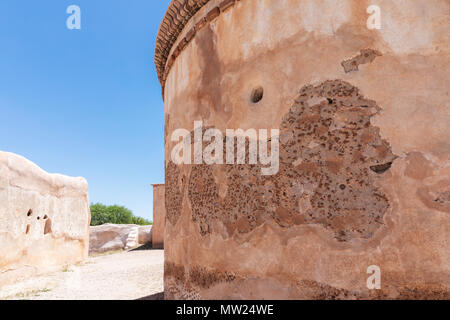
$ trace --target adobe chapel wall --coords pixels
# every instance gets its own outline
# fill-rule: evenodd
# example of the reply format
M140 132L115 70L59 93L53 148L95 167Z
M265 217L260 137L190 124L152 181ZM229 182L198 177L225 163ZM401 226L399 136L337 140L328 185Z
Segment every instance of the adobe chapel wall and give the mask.
M445 0L410 1L384 0L288 0L192 1L178 0L173 2L160 30L156 62L165 100L166 176L165 288L167 298L212 299L225 298L262 299L365 299L390 298L395 299L450 298L450 165L450 122L448 89L450 85L450 3ZM280 168L276 175L263 177L259 165L175 165L170 158L176 143L170 140L176 129L194 130L194 121L203 121L204 128L231 129L280 129ZM368 267L378 265L382 274L382 290L368 290ZM367 8L375 3L381 10L381 30L369 29ZM184 4L193 10L180 10Z

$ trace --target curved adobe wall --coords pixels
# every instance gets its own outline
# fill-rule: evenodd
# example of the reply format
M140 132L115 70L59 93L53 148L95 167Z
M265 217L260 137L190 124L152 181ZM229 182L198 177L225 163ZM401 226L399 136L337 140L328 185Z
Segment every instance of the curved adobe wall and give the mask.
M165 283L167 298L215 299L220 298L342 299L355 298L450 298L450 264L448 248L450 241L450 170L448 164L450 150L449 79L450 70L449 27L450 4L444 0L422 1L376 1L382 11L382 30L369 30L366 25L369 16L366 10L374 1L348 0L265 0L241 0L222 10L216 9L223 1L212 0L207 2L178 30L163 70L166 128L166 205L167 215L165 241L166 258ZM171 134L180 127L191 131L198 120L223 132L227 129L280 129L280 170L276 176L262 176L259 165L175 165L169 160L174 145ZM372 291L367 288L367 268L372 265L380 266L382 273L382 289ZM252 103L251 96L256 88L264 89L262 101Z

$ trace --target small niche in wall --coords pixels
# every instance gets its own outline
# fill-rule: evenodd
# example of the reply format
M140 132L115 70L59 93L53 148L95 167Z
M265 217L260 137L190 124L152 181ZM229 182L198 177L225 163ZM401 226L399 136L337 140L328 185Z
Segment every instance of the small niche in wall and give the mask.
M46 219L44 230L44 235L52 233L52 225L51 218L50 220L47 216L47 218L44 217L44 219Z
M28 217L31 217L33 213L33 210L31 209L30 208L27 214Z

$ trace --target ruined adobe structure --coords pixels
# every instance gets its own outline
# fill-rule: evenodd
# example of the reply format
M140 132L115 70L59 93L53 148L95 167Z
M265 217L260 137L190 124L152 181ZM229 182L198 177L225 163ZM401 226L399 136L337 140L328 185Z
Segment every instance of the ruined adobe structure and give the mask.
M10 153L0 152L0 286L11 283L19 278L56 270L64 266L80 262L87 258L89 247L89 235L90 213L88 195L88 185L85 179L68 177L56 174L48 174L31 162L20 156Z
M166 220L165 197L165 184L153 184L153 219L152 242L152 247L155 249L160 249L164 248L165 221Z
M399 1L331 0L173 0L160 27L155 60L165 102L166 140L166 186L165 293L167 299L274 299L450 299L450 107L449 103L450 73L450 3L446 0ZM280 170L275 176L262 176L258 165L175 165L171 160L171 152L176 143L171 141L171 134L178 128L193 130L194 120L223 131L227 129L280 129ZM368 266L379 266L382 273L382 290L368 290ZM367 9L372 3L381 7L381 29L369 30Z

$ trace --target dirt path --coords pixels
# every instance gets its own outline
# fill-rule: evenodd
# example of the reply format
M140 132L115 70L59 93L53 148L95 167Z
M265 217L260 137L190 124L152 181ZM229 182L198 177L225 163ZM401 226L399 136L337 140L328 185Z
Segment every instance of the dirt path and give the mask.
M156 294L163 291L163 274L164 254L163 250L145 250L119 253L94 257L90 257L87 261L79 265L64 268L59 272L22 281L10 286L3 287L0 292L0 299L54 300L121 300L138 299Z

